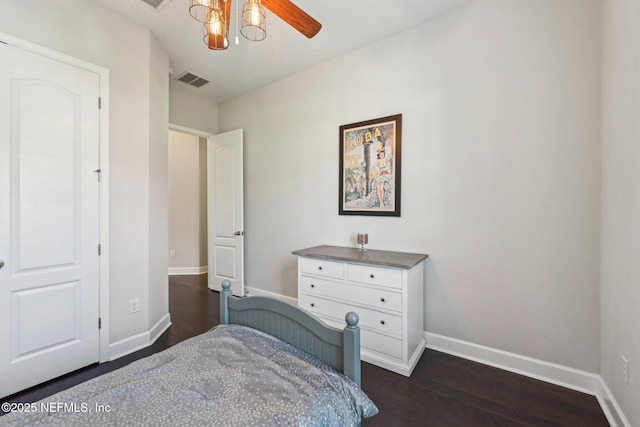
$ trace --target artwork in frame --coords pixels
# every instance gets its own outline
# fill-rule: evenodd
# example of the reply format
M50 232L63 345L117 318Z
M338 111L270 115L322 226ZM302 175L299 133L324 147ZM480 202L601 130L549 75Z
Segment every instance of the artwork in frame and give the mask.
M339 215L400 216L401 176L401 134L402 114L340 126Z

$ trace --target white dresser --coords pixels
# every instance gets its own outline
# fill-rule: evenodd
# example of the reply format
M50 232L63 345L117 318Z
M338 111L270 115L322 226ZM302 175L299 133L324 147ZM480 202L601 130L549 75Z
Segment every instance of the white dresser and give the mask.
M292 252L298 256L298 305L335 327L343 328L345 314L351 310L359 314L361 331L361 354L362 360L409 377L426 346L423 329L424 309L424 261L428 255L420 254L372 250L363 251L353 248L323 245Z

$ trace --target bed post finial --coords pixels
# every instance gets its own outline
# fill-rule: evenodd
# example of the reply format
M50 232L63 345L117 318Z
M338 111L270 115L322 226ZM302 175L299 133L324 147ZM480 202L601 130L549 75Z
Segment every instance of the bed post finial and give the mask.
M359 317L357 313L353 312L348 312L345 317L345 320L348 326L348 327L352 329L356 327L359 321Z
M345 320L347 324L344 329L344 374L351 379L359 386L361 385L360 343L360 329L358 325L359 317L357 313L353 312L348 312L345 317Z
M220 293L220 324L229 324L229 309L228 300L232 295L231 284L229 280L224 280L221 285L222 289Z

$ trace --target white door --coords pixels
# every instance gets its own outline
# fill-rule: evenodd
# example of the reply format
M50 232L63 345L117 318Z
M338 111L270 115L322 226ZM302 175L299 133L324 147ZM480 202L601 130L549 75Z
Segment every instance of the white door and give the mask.
M243 129L239 129L209 137L207 149L208 161L208 242L208 280L210 289L220 291L222 281L227 280L231 281L233 294L239 296L244 296L244 236L243 213Z
M96 171L99 164L99 75L7 44L0 43L0 259L3 265L0 269L0 396L4 396L99 361L99 264L98 253L99 223L99 186Z

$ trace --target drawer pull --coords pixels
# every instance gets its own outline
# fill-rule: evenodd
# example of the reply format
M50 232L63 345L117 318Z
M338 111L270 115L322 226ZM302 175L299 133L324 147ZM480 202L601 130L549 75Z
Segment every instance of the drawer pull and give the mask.
M382 320L379 322L383 325L385 325L385 321L383 320Z
M310 287L313 288L315 287L315 284L311 284Z
M311 307L315 307L315 303L311 303L311 305L310 303Z
M376 276L374 274L370 274L370 278L374 279L373 278Z
M324 268L322 266L318 266L318 270L322 270Z
M382 302L385 302L385 298L380 298L381 303Z

